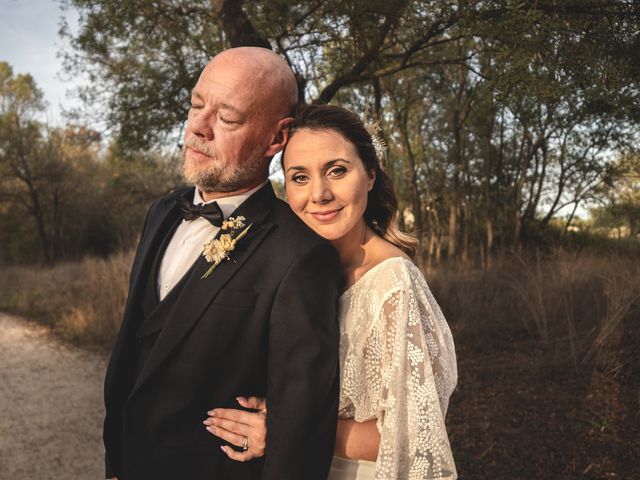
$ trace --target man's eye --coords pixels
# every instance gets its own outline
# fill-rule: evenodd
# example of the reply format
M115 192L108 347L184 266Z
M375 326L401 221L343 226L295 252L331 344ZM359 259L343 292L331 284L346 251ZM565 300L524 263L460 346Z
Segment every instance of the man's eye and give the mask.
M194 104L192 103L190 107L192 109L202 109L203 107L202 105L198 104Z
M234 124L238 123L237 121L224 117L219 117L221 122L227 124Z

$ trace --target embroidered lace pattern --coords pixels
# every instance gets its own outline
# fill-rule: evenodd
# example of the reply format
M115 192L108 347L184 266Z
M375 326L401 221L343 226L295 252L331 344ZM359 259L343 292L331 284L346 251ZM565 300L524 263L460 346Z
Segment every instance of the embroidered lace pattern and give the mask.
M375 480L456 479L457 475L444 422L450 396L457 382L457 370L454 346L450 330L442 313L418 268L409 260L398 257L389 259L377 265L360 278L340 299L340 319L341 333L340 350L341 384L339 417L362 421L376 419L381 438L376 467Z

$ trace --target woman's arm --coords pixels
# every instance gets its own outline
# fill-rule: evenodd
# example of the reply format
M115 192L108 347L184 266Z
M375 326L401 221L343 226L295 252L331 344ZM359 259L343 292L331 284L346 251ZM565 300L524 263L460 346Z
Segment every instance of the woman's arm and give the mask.
M382 378L377 398L376 416L379 420L381 438L375 472L381 477L397 480L411 478L445 478L454 480L457 476L445 424L446 407L457 378L454 347L449 329L419 270L412 266L406 272L398 271L397 276L404 279L390 290L382 304L380 321L383 327L379 328L384 334L375 339L374 349L381 352L378 359Z
M377 420L373 419L365 422L358 422L353 419L338 419L336 438L335 455L343 458L356 459L375 461L377 457L381 437L376 424Z
M223 447L223 451L233 460L244 461L263 456L266 444L266 417L267 411L264 399L253 397L246 399L239 397L238 401L243 407L258 410L260 412L251 412L233 409L216 409L209 412L209 417L204 423L209 432L237 446L242 446L244 437L248 438L248 450L244 452L238 452L228 447ZM376 461L380 439L380 434L376 425L376 420L358 422L352 419L339 419L337 427L335 455L346 458Z

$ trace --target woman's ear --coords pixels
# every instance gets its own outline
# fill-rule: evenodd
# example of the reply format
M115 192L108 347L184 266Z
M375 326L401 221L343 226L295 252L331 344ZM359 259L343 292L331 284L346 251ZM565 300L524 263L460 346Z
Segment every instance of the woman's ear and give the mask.
M369 173L368 189L369 193L371 191L373 187L375 182L376 176L375 170L371 170Z
M272 156L279 152L283 149L287 142L289 138L289 128L293 125L294 119L293 117L286 117L278 122L276 131L269 146L268 147L265 156Z

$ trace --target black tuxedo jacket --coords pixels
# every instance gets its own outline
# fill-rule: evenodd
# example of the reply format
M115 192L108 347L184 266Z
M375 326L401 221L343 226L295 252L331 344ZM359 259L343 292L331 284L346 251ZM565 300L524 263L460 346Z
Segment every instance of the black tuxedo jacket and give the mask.
M186 190L173 193L157 202L150 208L132 267L128 296L123 321L106 374L104 437L108 476L116 475L120 480L154 479L195 480L271 479L276 480L326 479L334 448L339 386L337 301L339 293L340 273L336 251L301 222L284 202L277 200L269 183L246 200L231 216L245 216L247 224L253 224L246 236L239 241L229 260L221 263L207 279L200 278L211 265L201 256L173 291L152 312L159 330L146 332L145 313L142 307L146 287L155 282L152 266L180 218L176 198ZM265 458L242 463L231 460L219 448L224 442L206 431L203 424L207 410L216 407L237 408L236 396L266 396L268 437ZM154 342L139 364L146 335L153 336Z

